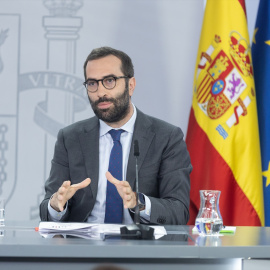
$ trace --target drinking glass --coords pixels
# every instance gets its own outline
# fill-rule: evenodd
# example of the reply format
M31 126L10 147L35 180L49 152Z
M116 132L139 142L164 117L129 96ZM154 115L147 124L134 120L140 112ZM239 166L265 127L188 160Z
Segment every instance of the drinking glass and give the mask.
M199 212L196 218L195 225L196 226L198 230L200 235L217 235L222 228L223 226L223 221L220 213L219 206L219 200L221 192L222 191L214 190L200 190L200 207Z

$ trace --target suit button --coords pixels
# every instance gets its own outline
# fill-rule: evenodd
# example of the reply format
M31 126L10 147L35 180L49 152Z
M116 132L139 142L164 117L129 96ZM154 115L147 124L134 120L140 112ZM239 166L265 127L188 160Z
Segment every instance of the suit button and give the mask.
M166 222L166 218L164 217L159 217L157 220L158 223L163 224Z

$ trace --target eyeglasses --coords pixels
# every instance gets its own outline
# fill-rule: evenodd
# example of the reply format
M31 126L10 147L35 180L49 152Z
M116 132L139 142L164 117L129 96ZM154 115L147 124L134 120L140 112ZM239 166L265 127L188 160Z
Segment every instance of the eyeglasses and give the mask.
M89 79L83 83L83 84L87 90L88 91L92 93L96 92L98 90L99 82L100 81L101 81L103 86L107 89L109 90L113 89L116 85L116 83L117 79L126 78L130 78L127 76L121 76L117 77L113 76L109 76L99 80Z

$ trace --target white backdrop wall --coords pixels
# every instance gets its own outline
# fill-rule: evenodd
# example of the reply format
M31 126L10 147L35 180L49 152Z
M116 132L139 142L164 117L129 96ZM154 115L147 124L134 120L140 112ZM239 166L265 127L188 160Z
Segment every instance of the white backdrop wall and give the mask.
M0 0L0 196L7 198L6 218L12 220L39 220L39 204L44 195L44 183L48 176L57 132L62 127L93 115L83 86L83 62L93 48L103 46L110 46L127 52L133 59L137 84L133 100L136 106L146 113L170 122L181 127L186 134L192 95L193 76L203 16L204 0L51 0ZM246 0L250 35L252 35L258 6L258 0ZM60 8L57 3L65 4L67 8Z

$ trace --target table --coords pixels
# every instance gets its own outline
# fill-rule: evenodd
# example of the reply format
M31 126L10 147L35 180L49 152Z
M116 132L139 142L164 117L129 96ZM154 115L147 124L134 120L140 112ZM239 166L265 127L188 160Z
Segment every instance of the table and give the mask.
M101 240L83 239L74 237L60 238L62 237L50 238L43 238L34 228L39 224L35 222L7 222L6 227L0 233L0 269L6 269L10 270L17 269L37 270L50 269L80 270L85 269L90 270L103 263L116 265L126 269L152 269L156 270L165 269L209 269L228 269L232 270L237 269L252 269L253 265L256 264L256 269L270 269L270 227L237 227L235 235L226 235L218 237L203 237L192 233L192 226L164 226L169 234L160 239L152 241L140 240L126 240L109 238L103 241Z

